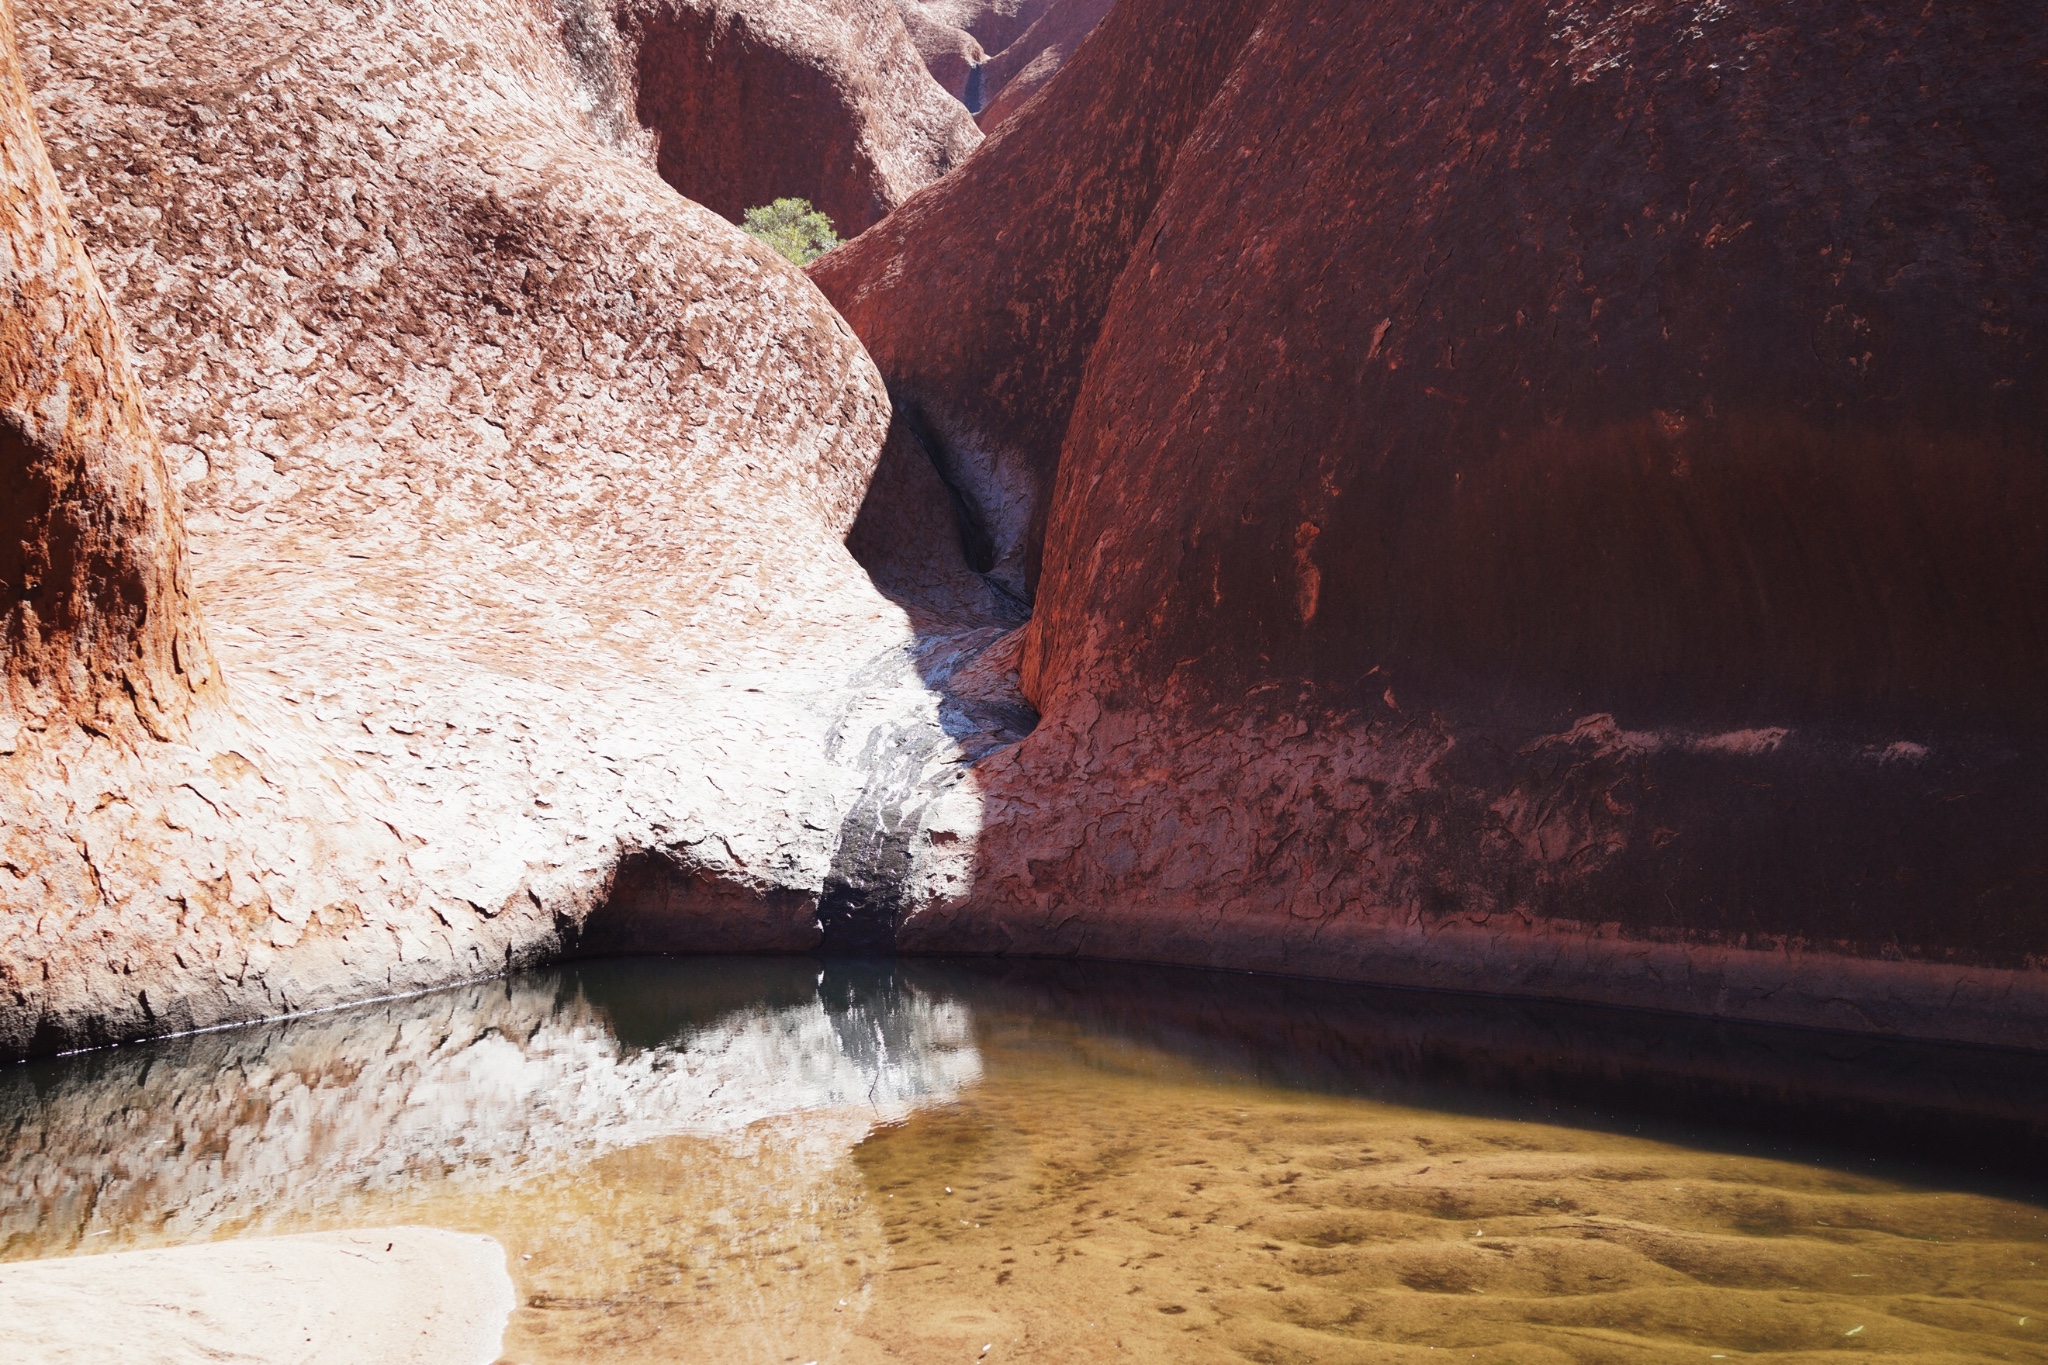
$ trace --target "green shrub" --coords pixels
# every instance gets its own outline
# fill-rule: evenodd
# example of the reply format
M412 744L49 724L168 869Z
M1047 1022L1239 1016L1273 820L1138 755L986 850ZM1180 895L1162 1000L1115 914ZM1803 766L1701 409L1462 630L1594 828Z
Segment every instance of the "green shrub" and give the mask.
M830 219L803 198L781 198L768 205L747 209L743 229L800 267L806 265L841 244Z

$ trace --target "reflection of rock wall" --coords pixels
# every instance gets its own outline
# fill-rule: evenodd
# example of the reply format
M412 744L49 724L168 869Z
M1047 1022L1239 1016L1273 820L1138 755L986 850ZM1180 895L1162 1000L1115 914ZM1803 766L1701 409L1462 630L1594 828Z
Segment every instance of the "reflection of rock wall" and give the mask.
M105 1230L154 1239L195 1239L430 1181L502 1183L542 1174L664 1136L733 1134L763 1119L849 1105L878 1122L973 1083L981 1072L964 1007L920 992L863 991L739 1009L690 1025L654 1046L626 1047L588 995L564 988L573 978L549 973L327 1015L156 1043L147 1048L0 1072L0 1167L10 1184L0 1207L0 1255L55 1254Z
M980 958L909 964L905 976L922 990L969 999L981 1019L1021 1015L1053 1019L1096 1038L1123 1037L1197 1065L1206 1074L1435 1108L1590 1118L1598 1127L1623 1114L1631 1124L1665 1121L1766 1132L1941 1162L1967 1152L1973 1165L2032 1177L2048 1144L2048 1055L1740 1024L1663 1012L1625 1015L1597 1007L1487 995L1420 993L1234 972L1183 971L1112 963Z

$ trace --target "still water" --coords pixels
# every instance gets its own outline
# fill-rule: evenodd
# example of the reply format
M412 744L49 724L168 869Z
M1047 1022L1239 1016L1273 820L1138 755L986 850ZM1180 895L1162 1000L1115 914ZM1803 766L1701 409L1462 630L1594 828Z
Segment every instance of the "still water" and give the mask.
M505 1244L519 1295L505 1356L515 1362L1417 1361L1568 1362L1810 1359L1850 1352L1921 1361L2048 1359L2048 1059L1503 1002L1188 972L1041 964L649 958L588 963L365 1008L0 1069L0 1258L66 1255L274 1233L410 1222L489 1234Z

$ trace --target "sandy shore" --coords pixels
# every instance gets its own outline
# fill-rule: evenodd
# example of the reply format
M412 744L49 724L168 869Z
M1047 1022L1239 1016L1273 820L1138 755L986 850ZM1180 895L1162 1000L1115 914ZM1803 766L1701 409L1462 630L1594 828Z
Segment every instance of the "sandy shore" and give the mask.
M487 1365L496 1359L514 1298L502 1247L492 1238L422 1227L389 1227L334 1233L236 1240L183 1247L0 1265L0 1300L7 1304L9 1359L17 1365L70 1365L109 1361L273 1363Z

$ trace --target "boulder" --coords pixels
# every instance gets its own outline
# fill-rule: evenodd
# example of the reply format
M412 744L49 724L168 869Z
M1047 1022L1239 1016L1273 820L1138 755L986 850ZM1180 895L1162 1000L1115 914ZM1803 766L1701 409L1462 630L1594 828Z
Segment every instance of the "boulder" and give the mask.
M35 494L29 552L59 566L45 604L8 618L9 728L0 761L0 1052L43 1052L360 1000L613 946L813 947L828 889L847 920L889 911L874 869L901 866L928 790L994 740L932 686L998 633L922 640L842 547L880 453L889 400L859 342L799 271L657 176L633 116L627 40L600 11L500 0L362 7L333 0L121 8L44 0L14 10L49 166L10 128L6 382L16 407L5 477ZM129 380L77 249L82 240L133 350Z
M2037 7L1826 3L1789 18L1764 4L1355 6L1319 0L1199 8L1124 0L1020 118L997 129L975 158L813 274L859 331L962 505L995 532L992 573L1034 597L1021 670L1040 728L976 769L980 835L971 896L937 902L902 927L901 945L1165 960L1581 999L1849 1028L2048 1044L2048 924L2039 830L2048 826L2048 730L2038 678L2048 660L2048 210L2041 184L2048 24Z
M785 197L805 198L831 218L843 237L860 233L925 184L962 162L979 142L979 132L962 105L934 80L892 0L631 0L620 10L623 37L615 56L603 37L607 20L591 19L598 68L615 61L631 72L636 121L654 136L658 171L679 192L737 223L748 209Z

